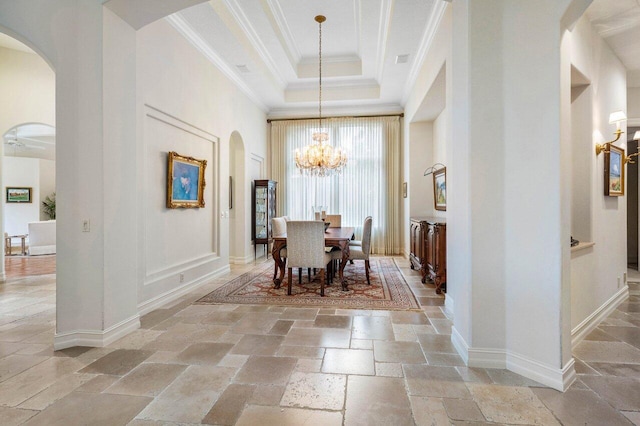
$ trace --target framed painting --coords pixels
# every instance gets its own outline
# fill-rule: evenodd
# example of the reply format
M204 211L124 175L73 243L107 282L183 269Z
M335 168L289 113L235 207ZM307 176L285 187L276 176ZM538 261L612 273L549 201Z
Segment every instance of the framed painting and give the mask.
M168 170L167 193L167 208L199 208L204 207L205 203L204 198L206 160L199 160L192 157L184 156L178 154L172 151L168 153Z
M434 196L434 209L441 211L446 211L446 168L444 167L433 172Z
M31 197L32 187L6 187L6 203L32 203L32 195Z
M611 144L609 144L609 151L605 151L604 164L604 196L624 196L624 160L625 154L624 149L618 147Z

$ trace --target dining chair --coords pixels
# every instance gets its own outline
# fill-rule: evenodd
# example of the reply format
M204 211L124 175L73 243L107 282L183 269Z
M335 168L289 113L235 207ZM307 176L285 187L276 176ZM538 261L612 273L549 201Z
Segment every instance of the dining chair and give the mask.
M337 214L339 215L326 215L325 220L325 222L328 222L330 228L337 228L341 227L341 215Z
M364 260L365 266L365 271L368 285L370 285L370 278L369 274L370 268L370 260L369 262L372 222L372 217L368 216L365 220L363 228L363 236L361 242L361 246L349 245L349 259L353 264L353 260ZM342 255L338 252L332 252L332 260Z
M320 269L321 293L324 297L325 275L327 265L331 260L331 254L325 252L324 240L324 223L319 221L289 221L287 225L288 278L288 295L292 295L292 268L309 268Z
M287 224L286 217L273 217L271 225L272 232L272 236L280 236L286 234L287 230ZM287 256L287 247L280 249L280 256L283 260L286 266ZM274 268L274 275L273 279L275 280L278 270L277 263L275 263Z
M362 246L362 240L353 240L349 242L350 247L351 246ZM371 216L367 216L367 218L365 218L365 224L367 220L372 218ZM363 226L363 231L364 229L364 224Z

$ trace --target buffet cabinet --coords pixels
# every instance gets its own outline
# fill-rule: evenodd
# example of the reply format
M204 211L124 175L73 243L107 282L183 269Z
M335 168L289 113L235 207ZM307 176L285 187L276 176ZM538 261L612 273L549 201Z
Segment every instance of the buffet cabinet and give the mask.
M421 271L423 284L428 279L434 282L436 289L436 293L439 294L444 290L446 291L446 223L444 218L424 217L415 217L411 219L410 232L410 260L412 269Z
M276 214L276 190L277 182L270 180L254 180L253 203L253 227L254 251L254 258L256 254L256 248L259 243L268 247L272 240L271 229L271 220Z

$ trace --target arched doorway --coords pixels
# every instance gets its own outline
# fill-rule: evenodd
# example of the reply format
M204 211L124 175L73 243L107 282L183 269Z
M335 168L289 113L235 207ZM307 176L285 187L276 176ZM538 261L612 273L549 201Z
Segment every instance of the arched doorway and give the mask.
M247 250L246 249L247 244L245 236L246 234L246 205L245 198L246 194L245 183L245 152L244 143L241 135L235 130L230 137L229 150L229 173L230 177L229 186L229 219L230 217L229 259L230 263L246 263Z

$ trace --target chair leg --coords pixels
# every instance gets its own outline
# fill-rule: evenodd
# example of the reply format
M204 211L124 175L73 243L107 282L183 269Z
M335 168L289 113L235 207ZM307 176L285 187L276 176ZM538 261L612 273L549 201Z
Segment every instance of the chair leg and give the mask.
M273 280L275 280L277 275L278 267L277 263L274 263L274 267Z
M367 281L368 285L370 285L370 279L369 275L370 265L369 260L365 260L365 269Z
M311 281L311 268L308 268L308 280L310 284ZM314 272L315 274L315 271Z
M287 294L290 295L292 294L292 269L290 266L288 269L288 287Z
M321 291L321 297L324 297L325 281L325 270L324 268L320 270Z
M300 286L302 279L302 268L298 268L298 272L299 284Z

